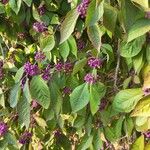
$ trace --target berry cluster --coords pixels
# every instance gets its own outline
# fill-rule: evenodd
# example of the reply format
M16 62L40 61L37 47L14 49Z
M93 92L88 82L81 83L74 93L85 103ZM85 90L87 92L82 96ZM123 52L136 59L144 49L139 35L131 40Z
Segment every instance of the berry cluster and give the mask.
M89 58L88 63L88 65L92 68L99 68L102 64L102 60L94 57L90 57L92 58Z
M24 144L22 145L29 143L30 139L31 140L32 135L33 134L27 131L26 131L20 136L19 141L19 143Z
M148 11L147 13L146 11L145 18L150 19L150 11Z
M144 89L143 90L145 96L146 96L150 95L150 88L146 88Z
M55 66L55 69L58 71L62 71L62 70L66 73L70 73L71 72L73 68L73 64L69 62L65 62L64 65L62 62L58 62Z
M44 22L36 22L33 24L33 28L36 32L40 32L41 33L47 31L48 29Z
M43 72L42 77L42 78L47 81L50 80L51 76L50 71L50 66L49 64Z
M146 132L144 134L146 138L150 138L150 131Z
M3 73L3 62L4 61L0 60L0 79L2 79L4 74Z
M1 0L1 3L5 5L6 4L7 4L9 0Z
M90 73L89 73L85 75L84 80L86 83L93 84L95 81L95 77Z
M32 64L29 62L28 62L24 64L24 70L26 74L30 76L34 76L38 74L39 74L39 69L37 65L36 64Z
M38 12L40 16L41 14L41 16L45 14L46 10L46 9L45 5L40 5L38 8Z
M79 50L80 50L84 49L86 45L84 41L80 39L79 39L77 43L77 46Z
M64 87L63 90L63 94L68 95L72 92L71 88L67 87Z
M37 62L39 62L43 61L46 57L44 53L40 51L35 53L35 57L34 57Z
M36 108L40 105L39 104L36 100L32 100L32 108Z
M81 17L81 18L85 18L88 6L90 2L90 0L82 0L81 4L77 7L78 12Z
M102 99L99 107L99 111L103 111L105 108L107 104L107 101L104 99Z
M0 136L2 136L6 134L8 130L8 127L6 123L2 122L0 122Z

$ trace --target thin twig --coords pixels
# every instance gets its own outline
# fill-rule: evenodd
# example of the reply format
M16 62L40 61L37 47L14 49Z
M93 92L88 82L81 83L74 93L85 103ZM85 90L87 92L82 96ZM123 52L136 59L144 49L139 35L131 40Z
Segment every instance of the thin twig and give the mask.
M118 78L119 69L120 65L120 38L118 41L117 57L117 63L115 71L114 84L114 89L117 90L118 90L117 84Z

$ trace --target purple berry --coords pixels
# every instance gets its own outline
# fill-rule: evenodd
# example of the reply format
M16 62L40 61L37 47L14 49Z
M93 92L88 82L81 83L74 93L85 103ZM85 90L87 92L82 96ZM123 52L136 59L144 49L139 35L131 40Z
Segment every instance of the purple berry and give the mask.
M33 134L27 131L26 131L20 136L19 140L19 144L20 143L23 145L27 144L27 142L28 144L31 139L32 135Z
M62 135L61 131L57 130L56 129L53 133L55 137L60 137L61 133Z
M150 11L148 11L147 13L146 11L145 18L150 19Z
M85 18L87 9L90 2L90 0L82 0L82 1L78 7L77 8L79 14L81 18Z
M65 95L69 95L71 92L72 91L71 88L67 87L65 87L63 88L63 92Z
M150 88L147 88L143 89L143 91L145 96L150 95Z
M36 32L40 32L40 33L44 32L48 30L47 25L46 27L45 23L41 22L36 22L33 24L33 28Z
M77 46L79 50L81 50L85 48L85 42L83 40L79 39L77 43Z
M49 64L43 72L42 77L45 81L47 81L51 79L50 69L50 65Z
M90 73L89 73L85 75L84 80L86 82L90 84L92 84L96 81L95 80L94 76Z
M26 82L26 78L24 76L21 80L21 88L23 89Z
M30 62L26 62L28 63L25 63L24 68L25 73L30 76L34 76L39 74L40 71L37 65L35 64L32 65Z
M4 136L7 132L8 131L8 127L7 124L1 121L0 124L0 136Z
M1 0L1 3L5 5L6 4L7 4L9 0Z
M64 72L68 73L72 72L73 68L73 64L69 62L65 62L64 65Z
M36 52L35 56L35 60L38 62L39 62L43 61L46 57L44 53L40 51L41 52Z
M37 108L39 105L39 103L35 100L33 100L32 103L32 108Z
M40 16L41 14L41 16L45 14L46 10L46 9L45 5L42 5L38 7L38 12Z
M63 69L63 64L60 62L59 62L55 65L55 69L58 71L62 71Z
M144 134L146 138L150 138L150 131L145 132Z
M92 68L99 68L102 64L102 60L94 57L90 57L92 58L89 58L88 63L88 65Z
M102 99L99 107L99 111L103 111L106 107L107 103L106 99Z

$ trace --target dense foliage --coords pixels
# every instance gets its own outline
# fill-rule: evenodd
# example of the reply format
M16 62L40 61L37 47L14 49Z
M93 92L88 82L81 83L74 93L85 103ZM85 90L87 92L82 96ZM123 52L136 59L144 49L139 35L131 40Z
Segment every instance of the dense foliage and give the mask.
M108 149L113 150L150 150L150 145L149 141L150 135L150 67L150 17L149 4L148 0L0 0L0 150L16 150L21 149L28 150L62 150L101 150Z

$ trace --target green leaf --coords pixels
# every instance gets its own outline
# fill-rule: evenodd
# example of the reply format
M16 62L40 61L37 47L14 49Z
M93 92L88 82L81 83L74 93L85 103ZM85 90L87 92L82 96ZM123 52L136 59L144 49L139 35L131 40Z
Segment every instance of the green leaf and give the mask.
M148 142L145 146L144 150L150 150L150 143Z
M2 90L2 88L0 88L0 104L4 109L5 107L5 101L4 94Z
M4 5L0 3L0 14L5 13L5 9Z
M9 0L9 5L12 10L13 10L17 15L21 7L22 0Z
M122 133L123 122L124 118L122 117L120 117L118 121L117 119L117 122L115 126L115 134L117 139L119 139L121 137Z
M47 127L46 121L44 119L37 116L34 117L34 118L39 126L41 126L44 130L46 126Z
M24 71L24 67L21 67L17 72L14 79L15 81L15 83L21 82L20 81L23 75Z
M117 15L118 12L117 11L115 8L107 4L105 4L104 7L104 12L103 19L104 25L107 29L113 33L114 33L115 27L116 27Z
M85 58L82 59L77 61L74 66L73 71L73 75L77 73L82 70L87 63L87 59Z
M129 138L132 134L132 132L134 128L134 123L131 117L127 117L124 122L124 131Z
M114 142L116 139L115 132L114 134L115 130L111 127L106 127L105 126L104 131L106 137L109 141Z
M32 0L22 0L30 7L32 3Z
M77 58L77 46L75 38L71 35L68 40L67 39L70 49L71 53Z
M92 143L93 139L93 137L91 134L90 136L86 135L81 139L81 144L79 144L79 148L78 146L77 150L85 150L89 148Z
M94 134L93 141L93 145L95 150L102 149L103 145L103 141L102 143L100 130L99 128L97 132L97 129Z
M134 109L134 108L138 102L143 96L143 92L142 89L138 88L136 89L129 89L121 90L115 97L112 105L114 109L115 110L119 112L125 112L127 113Z
M93 85L91 86L90 95L90 106L91 112L93 115L98 111L101 99L103 98L106 92L106 87L101 83L96 84L98 85Z
M98 0L92 0L88 7L87 12L86 22L86 26L93 26L96 22L97 24L97 20L98 22L103 15L104 11L104 6L103 8L104 1L98 2L96 1Z
M45 81L39 76L34 76L36 77L33 77L30 84L31 84L30 89L32 97L32 99L36 99L39 103L41 105L46 109L48 109L48 108L50 104L50 94L49 89Z
M28 101L30 103L32 100L29 87L29 79L27 79L25 84L23 90L24 95Z
M10 144L13 145L17 145L17 140L15 136L10 132L7 132L4 136L5 140Z
M59 45L59 51L64 60L65 61L66 61L68 56L69 56L70 48L68 43L67 40L66 41Z
M139 37L132 41L128 43L124 42L121 43L121 50L120 55L124 57L128 57L126 58L131 57L137 56L136 55L140 52L145 41L145 36L140 36L142 37Z
M76 23L76 22L78 18L79 14L77 10L78 9L74 9L72 10L66 15L65 19L62 24L61 27L60 33L61 35L60 44L67 40L70 36L74 30Z
M144 8L149 8L149 1L147 0L132 0L132 2L134 2L140 5Z
M70 99L70 101L73 113L74 112L76 112L80 110L86 106L88 104L89 100L89 95L88 84L85 83L75 88L71 94Z
M132 146L131 150L144 150L144 135L141 135L135 142Z
M142 99L136 106L131 115L132 116L138 116L149 117L150 115L150 104L149 106L150 102L150 98L148 97L146 97Z
M54 48L55 44L54 36L53 35L49 35L45 37L41 37L40 42L40 47L44 53L45 52L50 51Z
M150 54L149 56L150 52L150 44L148 44L146 50L146 59L148 63L149 65L150 63Z
M10 102L10 106L13 108L16 106L20 97L21 90L20 85L20 83L16 83L13 87L10 92L10 98L9 96Z
M143 53L144 52L140 52L137 56L133 57L133 62L135 73L139 74L144 64Z
M149 31L150 29L150 25L149 27L150 21L150 20L146 19L139 19L141 20L137 20L133 25L129 31L128 33L128 37L127 42L129 42L137 38L138 37L142 36L143 35Z
M19 118L19 121L20 123L25 125L27 129L29 127L30 121L30 105L27 100L26 97L23 97L23 98L19 100L17 107L18 114Z
M100 50L101 44L101 40L102 32L101 32L99 27L96 23L95 25L88 27L87 30L88 36L94 47L98 50Z

